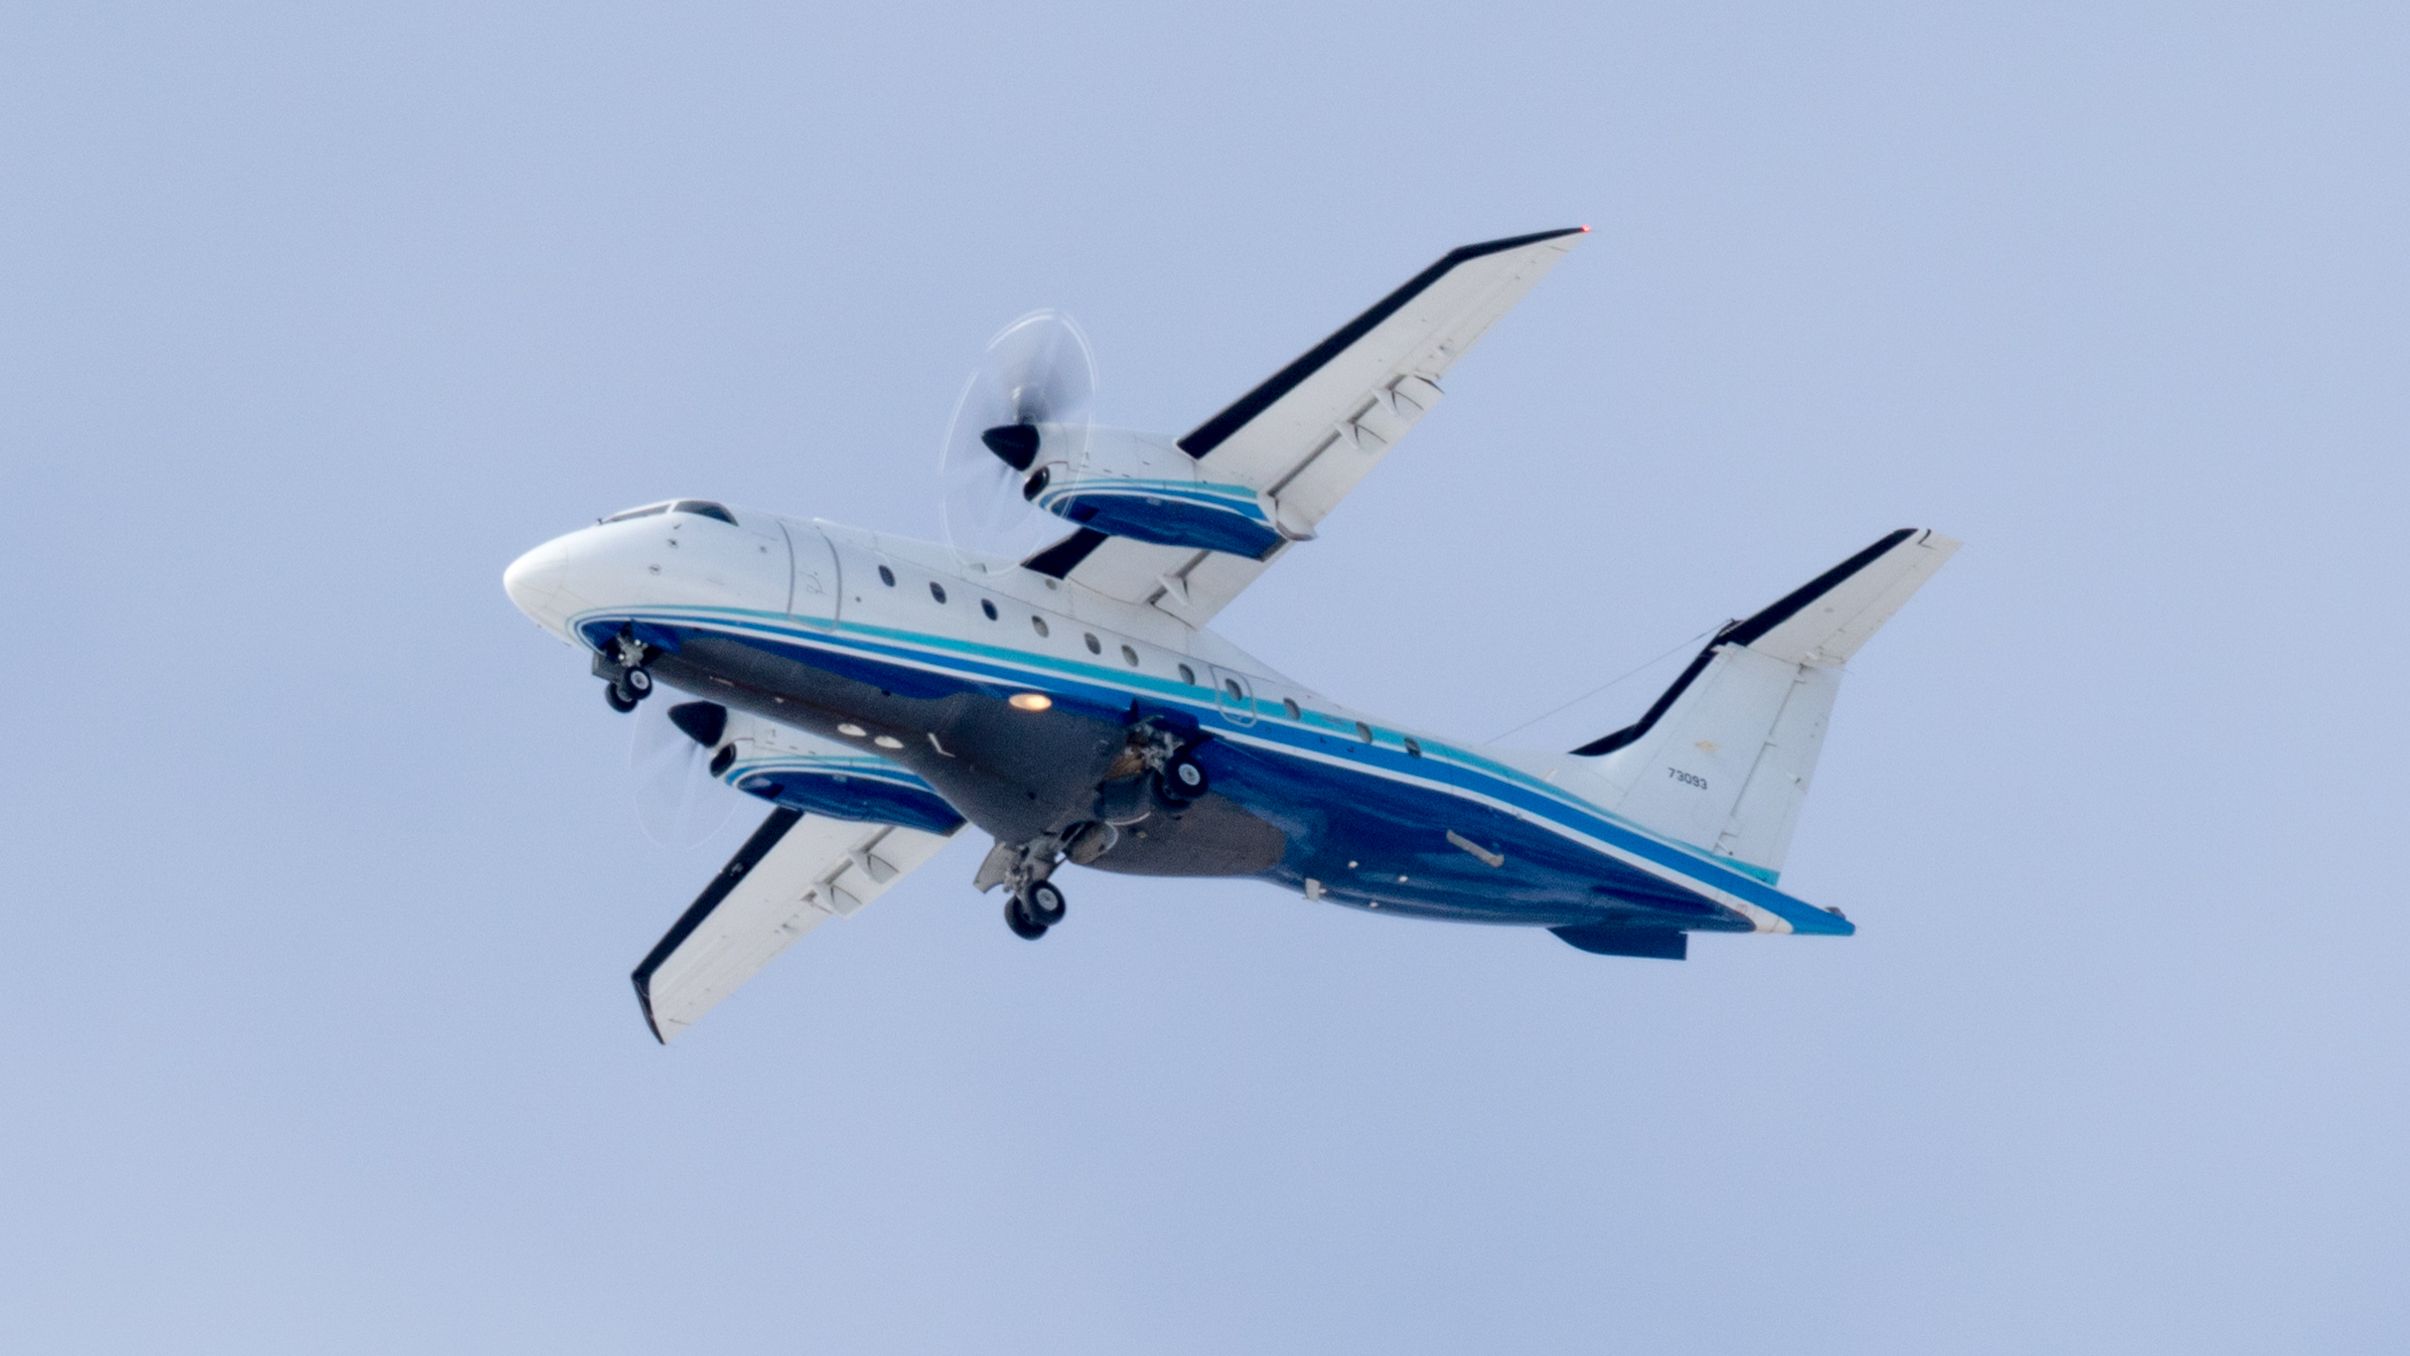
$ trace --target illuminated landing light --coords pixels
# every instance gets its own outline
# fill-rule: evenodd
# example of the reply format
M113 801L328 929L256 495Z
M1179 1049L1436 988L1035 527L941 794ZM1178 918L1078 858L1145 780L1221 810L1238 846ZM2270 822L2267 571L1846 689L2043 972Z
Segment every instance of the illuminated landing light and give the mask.
M1051 698L1043 694L1029 692L1013 693L1008 699L1008 703L1016 709L1029 712L1045 711L1053 705Z
M860 738L868 734L865 728L851 722L842 723L837 727L840 734L851 738Z
M902 741L894 736L882 734L874 738L873 743L879 747L892 750L902 748Z

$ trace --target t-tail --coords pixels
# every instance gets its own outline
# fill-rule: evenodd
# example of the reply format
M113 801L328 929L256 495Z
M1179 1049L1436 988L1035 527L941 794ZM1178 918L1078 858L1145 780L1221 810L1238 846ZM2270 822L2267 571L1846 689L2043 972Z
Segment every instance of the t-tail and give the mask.
M1929 530L1904 529L1891 533L1753 616L1723 627L1636 723L1572 750L1609 784L1601 802L1618 814L1654 832L1722 857L1772 884L1778 875L1819 754L1845 662L1950 557L1960 543Z

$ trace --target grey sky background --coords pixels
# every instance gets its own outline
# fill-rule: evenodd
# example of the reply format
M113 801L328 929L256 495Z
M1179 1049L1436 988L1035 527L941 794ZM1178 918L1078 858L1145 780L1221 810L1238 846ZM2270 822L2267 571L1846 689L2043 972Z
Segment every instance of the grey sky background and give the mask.
M2408 1326L2401 696L2410 23L2395 6L1225 6L1184 10L425 5L15 6L0 11L0 577L17 645L0 789L10 1033L0 1045L0 1313L23 1350L1648 1351L2396 1351ZM1075 920L1037 947L1008 936L962 845L858 919L817 932L671 1051L646 1036L624 977L731 846L668 853L643 841L625 787L626 734L574 657L511 610L498 573L518 550L615 507L679 493L934 534L936 443L978 346L1021 310L1067 306L1097 339L1108 420L1183 430L1455 243L1588 221L1597 231L1454 374L1450 399L1338 516L1224 618L1233 639L1345 701L1466 736L1490 736L1783 591L1894 526L1936 525L1970 545L1855 663L1784 884L1857 920L1855 939L1704 938L1682 966L1584 956L1541 934L1368 919L1246 884L1067 877ZM1561 748L1628 719L1671 674L1663 666L1525 732Z

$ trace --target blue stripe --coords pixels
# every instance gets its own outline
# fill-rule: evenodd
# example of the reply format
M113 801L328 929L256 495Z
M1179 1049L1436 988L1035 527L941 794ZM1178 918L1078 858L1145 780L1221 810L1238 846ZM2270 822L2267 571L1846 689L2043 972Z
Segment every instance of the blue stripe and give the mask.
M770 632L776 643L940 668L986 680L993 691L1040 690L1061 701L1106 714L1127 710L1129 696L1137 692L1187 709L1207 728L1239 742L1286 745L1300 756L1310 756L1301 731L1310 728L1354 739L1354 720L1308 710L1300 721L1260 719L1278 706L1251 698L1240 704L1251 713L1245 722L1230 721L1209 691L1164 679L1021 650L855 622L825 622L754 609L703 607L645 608L643 618L690 626L717 623ZM1464 748L1423 739L1423 757L1414 758L1394 739L1355 747L1380 756L1382 769L1446 797L1472 793L1503 804L1543 824L1607 843L1616 850L1770 912L1801 933L1846 935L1855 931L1847 921L1763 883L1735 860L1712 857L1654 834L1524 772ZM571 619L571 629L582 636L592 626L605 638L637 613L599 610ZM1445 763L1475 776L1464 785L1437 780L1412 764Z

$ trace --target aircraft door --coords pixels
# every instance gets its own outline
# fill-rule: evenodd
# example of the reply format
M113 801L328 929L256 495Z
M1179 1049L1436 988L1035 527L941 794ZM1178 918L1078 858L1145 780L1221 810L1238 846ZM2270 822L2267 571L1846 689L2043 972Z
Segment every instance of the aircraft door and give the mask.
M1235 725L1244 726L1252 725L1256 718L1255 698L1251 683L1245 675L1215 666L1209 666L1209 672L1214 682L1217 702L1223 716Z
M840 580L837 555L827 536L811 524L782 522L781 526L788 538L792 563L792 582L787 611L793 616L831 621L838 617L840 600Z

